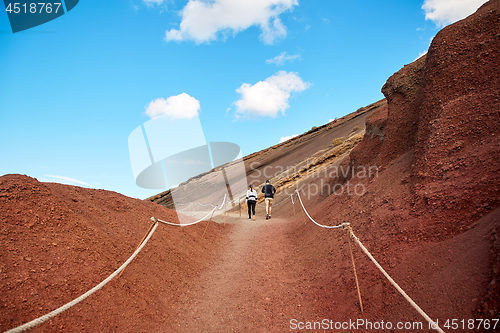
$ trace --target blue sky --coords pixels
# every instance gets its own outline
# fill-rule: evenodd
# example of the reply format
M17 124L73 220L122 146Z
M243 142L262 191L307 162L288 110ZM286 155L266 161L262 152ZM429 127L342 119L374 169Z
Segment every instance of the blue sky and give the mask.
M301 133L383 98L380 90L388 77L427 50L432 38L442 27L472 13L484 0L427 0L423 9L424 1L244 0L187 1L159 0L82 0L73 10L50 22L22 32L12 33L6 12L0 15L0 175L11 173L27 174L42 181L52 181L115 191L132 197L145 198L160 191L142 189L135 184L128 149L128 137L134 129L158 114L173 112L198 113L207 142L222 141L237 143L246 155L279 143L281 138Z

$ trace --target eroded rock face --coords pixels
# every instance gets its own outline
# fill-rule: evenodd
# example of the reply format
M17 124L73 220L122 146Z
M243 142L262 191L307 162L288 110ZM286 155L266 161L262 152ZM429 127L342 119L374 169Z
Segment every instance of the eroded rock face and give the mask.
M424 56L416 61L404 67L390 77L382 89L388 103L367 118L365 136L363 140L351 153L348 159L342 165L367 166L373 165L383 168L399 156L414 148L417 133L420 114L419 106L422 100L421 91L426 57Z
M420 118L416 140L413 169L416 200L420 205L427 206L429 211L443 218L462 221L456 227L467 227L470 223L469 219L475 219L492 209L500 206L500 1L490 1L479 9L475 14L440 31L434 39L428 52L421 91L422 101L419 108Z
M386 142L386 133L388 114L388 104L384 104L376 110L367 118L366 123L365 137L363 139L353 150L350 154L350 158L343 162L343 166L347 166L350 162L353 165L380 165L380 158L382 149L385 148L384 142Z
M456 231L466 228L476 219L496 207L500 206L500 0L494 0L484 5L474 14L463 20L441 30L433 40L427 55L406 66L389 78L382 89L387 101L387 119L384 119L384 113L374 114L367 120L367 130L364 139L351 153L345 164L359 165L374 164L383 168L409 150L413 153L411 184L415 205L438 220L448 219L450 228ZM384 140L373 140L375 135Z
M388 103L388 113L386 137L386 145L381 157L382 163L386 163L406 152L414 147L415 137L417 133L420 114L420 106L422 99L422 84L426 57L424 56L414 62L405 66L399 71L390 77L382 88L382 92L386 96Z

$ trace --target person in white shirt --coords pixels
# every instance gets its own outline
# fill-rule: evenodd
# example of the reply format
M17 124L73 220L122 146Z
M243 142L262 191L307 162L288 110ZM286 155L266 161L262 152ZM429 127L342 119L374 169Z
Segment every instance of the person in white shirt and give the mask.
M255 209L257 201L257 192L253 189L253 185L251 184L250 183L246 196L246 202L248 206L248 210L249 220L251 220L252 218L252 212L253 214L253 220L255 221Z

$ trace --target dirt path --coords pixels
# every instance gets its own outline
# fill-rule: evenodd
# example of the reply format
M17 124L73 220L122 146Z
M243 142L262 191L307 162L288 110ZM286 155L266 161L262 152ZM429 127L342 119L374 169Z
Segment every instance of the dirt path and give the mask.
M192 286L179 300L174 306L175 317L170 328L175 331L186 332L279 332L287 331L293 315L299 315L305 307L305 289L300 284L300 274L293 256L294 249L287 235L287 230L292 227L290 223L281 219L273 219L269 221L262 220L252 221L245 220L234 224L223 255L201 278L197 284Z

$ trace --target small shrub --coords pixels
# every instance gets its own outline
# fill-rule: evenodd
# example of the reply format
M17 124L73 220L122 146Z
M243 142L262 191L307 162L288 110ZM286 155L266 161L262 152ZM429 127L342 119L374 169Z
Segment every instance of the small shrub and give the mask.
M316 125L315 127L314 125L311 130L313 130L317 129Z
M333 140L333 145L334 147L338 146L344 142L339 138L337 138Z
M352 131L353 132L355 132L359 130L360 128L357 126L355 126Z

